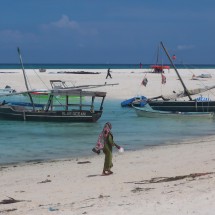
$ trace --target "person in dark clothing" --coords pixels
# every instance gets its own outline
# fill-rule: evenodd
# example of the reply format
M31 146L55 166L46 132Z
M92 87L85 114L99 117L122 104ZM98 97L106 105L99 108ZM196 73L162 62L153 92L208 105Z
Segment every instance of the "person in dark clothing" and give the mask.
M109 73L111 73L110 68L109 68L107 72L106 80L108 77L112 78L111 74Z

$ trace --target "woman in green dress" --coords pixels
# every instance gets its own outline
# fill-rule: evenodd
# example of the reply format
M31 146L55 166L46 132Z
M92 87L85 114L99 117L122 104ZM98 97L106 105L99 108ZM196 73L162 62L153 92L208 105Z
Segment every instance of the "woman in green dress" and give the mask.
M113 168L112 157L112 148L115 147L118 149L120 149L120 146L119 146L115 143L113 139L113 135L111 131L112 127L111 123L107 122L104 127L102 133L104 135L102 135L104 139L104 143L103 152L105 155L104 166L103 170L102 175L109 175L114 173L111 170L112 166Z

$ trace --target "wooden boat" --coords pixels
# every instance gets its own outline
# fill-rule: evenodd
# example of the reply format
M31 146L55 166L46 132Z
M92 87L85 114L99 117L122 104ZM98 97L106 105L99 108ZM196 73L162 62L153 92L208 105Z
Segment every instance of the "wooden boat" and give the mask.
M148 101L148 103L151 107L153 110L162 111L184 112L215 112L215 101L210 101L202 100L204 101L199 101L195 99L195 100L182 101L178 100L169 100L165 101L161 100L154 100Z
M158 46L157 55L156 64L149 66L154 70L151 72L156 73L164 73L164 69L168 69L169 71L170 67L171 66L167 65L159 64L158 62L159 60L160 46Z
M0 118L7 119L15 120L34 121L62 122L95 122L101 117L103 110L103 103L107 92L96 92L79 90L61 89L58 90L51 90L46 104L42 107L39 106L31 102L31 106L20 105L6 104L2 104L0 107ZM65 100L63 104L62 99L59 104L54 104L53 101L54 97L59 95L64 96ZM79 96L79 103L71 103L69 97L72 96ZM92 103L83 103L82 99L83 95L85 98L87 97L91 98L88 101ZM100 102L95 100L100 98ZM32 92L28 92L29 94Z
M12 102L8 103L3 101L0 105L0 118L7 119L15 120L34 121L62 122L96 122L101 116L103 112L103 106L104 100L106 96L106 92L89 91L85 91L82 89L53 89L46 91L48 92L41 91L41 94L47 94L47 99L45 104L41 106L37 104L34 100L34 95L40 93L39 89L31 91L29 90L26 76L19 48L18 49L19 56L20 58L20 62L22 66L23 74L27 91L23 92L16 93L4 94L4 96L20 96L27 95L30 101L31 102L27 102L28 105L21 103L15 104ZM61 100L55 100L60 96ZM79 98L74 101L73 97Z
M136 112L137 116L144 117L154 118L161 117L166 117L183 118L206 118L210 119L214 117L214 113L212 112L182 112L164 111L160 111L154 110L148 105L144 106L146 107L137 107L133 106Z
M170 66L166 65L151 65L152 70L153 68L153 73L163 73L164 71L162 70L166 69L170 69Z
M208 112L215 112L215 101L196 100L191 97L192 94L190 90L188 90L183 81L179 73L172 60L162 42L161 41L161 45L173 67L182 85L184 90L183 95L184 96L188 97L189 99L188 101L184 100L186 101L177 100L177 97L173 99L164 99L163 96L160 96L149 99L148 100L147 102L153 110L157 111L161 111L180 112L203 112L201 113ZM208 89L204 89L204 91L206 90ZM161 99L157 98L162 98L162 101ZM207 88L210 89L212 88Z

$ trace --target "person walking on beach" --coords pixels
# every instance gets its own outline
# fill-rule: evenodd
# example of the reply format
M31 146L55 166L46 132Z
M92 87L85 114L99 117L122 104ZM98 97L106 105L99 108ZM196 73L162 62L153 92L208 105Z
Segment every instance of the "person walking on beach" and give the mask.
M112 78L111 74L109 73L111 73L110 68L107 70L107 74L106 79L109 77Z
M105 176L112 174L111 168L113 167L112 158L112 148L115 147L121 152L125 151L124 150L124 149L115 143L113 139L113 135L111 131L112 127L111 123L109 122L107 122L104 126L104 127L101 133L100 134L95 148L92 149L92 151L98 154L100 153L100 150L103 150L104 155L105 153L104 165L102 175Z
M112 147L116 147L118 149L122 148L116 144L113 139L113 135L111 131L112 127L111 123L109 122L107 122L104 127L102 133L103 133L104 141L104 145L103 152L105 155L104 165L102 175L109 175L113 173L111 170L112 166L113 168L112 157Z

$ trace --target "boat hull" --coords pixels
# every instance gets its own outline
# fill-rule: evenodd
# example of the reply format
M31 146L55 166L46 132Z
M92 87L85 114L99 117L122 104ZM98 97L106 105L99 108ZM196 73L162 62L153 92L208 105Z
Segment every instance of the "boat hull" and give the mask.
M210 119L214 117L214 113L212 112L176 112L164 111L160 111L150 110L146 108L142 108L134 107L134 108L136 112L137 116L142 117L156 118L159 117L166 117L183 118L210 118Z
M156 100L158 101L148 101L148 103L153 110L162 111L181 112L215 112L215 101L162 101Z
M6 106L2 106L1 108L0 106L0 118L3 119L12 120L33 121L54 122L95 122L101 117L102 113L102 111L93 111L95 112L87 111L83 110L83 111L78 110L66 111L32 111L25 109L17 107Z

